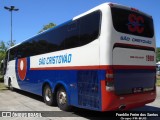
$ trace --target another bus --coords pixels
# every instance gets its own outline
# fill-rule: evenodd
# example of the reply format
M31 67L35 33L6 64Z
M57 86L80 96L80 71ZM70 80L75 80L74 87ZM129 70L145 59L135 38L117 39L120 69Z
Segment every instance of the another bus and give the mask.
M160 66L159 62L157 63L156 64L156 75L160 76Z
M105 3L79 15L68 21L60 25L35 36L19 44L8 49L5 60L4 71L4 82L10 89L15 88L43 96L44 102L48 105L58 105L59 108L63 110L69 110L73 106L98 111L122 110L126 110L138 107L154 101L156 97L156 89L155 85L156 79L156 69L155 46L155 38L153 20L151 16L138 10L133 8L111 3Z

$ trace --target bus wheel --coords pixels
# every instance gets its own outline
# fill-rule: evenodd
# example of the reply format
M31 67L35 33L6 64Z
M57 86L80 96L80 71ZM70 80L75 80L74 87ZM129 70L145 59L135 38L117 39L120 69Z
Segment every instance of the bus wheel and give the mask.
M60 87L57 92L57 101L58 107L62 110L67 111L71 110L71 106L68 105L68 97L66 91L63 87Z
M8 81L8 86L9 90L13 91L14 89L12 85L12 82L10 78Z
M52 106L54 103L53 94L51 89L49 85L45 85L43 92L43 97L44 101L47 105Z

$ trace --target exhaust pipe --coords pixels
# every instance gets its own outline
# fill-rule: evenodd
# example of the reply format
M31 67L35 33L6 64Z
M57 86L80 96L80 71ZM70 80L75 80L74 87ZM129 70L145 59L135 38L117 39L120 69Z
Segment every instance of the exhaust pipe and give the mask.
M126 107L126 105L120 105L119 108L120 111L123 111Z

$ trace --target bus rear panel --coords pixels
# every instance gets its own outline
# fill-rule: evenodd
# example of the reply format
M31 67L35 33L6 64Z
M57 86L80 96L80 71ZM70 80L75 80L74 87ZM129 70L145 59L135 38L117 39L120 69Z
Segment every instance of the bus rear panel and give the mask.
M108 56L112 58L112 63L106 71L106 81L101 81L102 101L102 111L108 110L121 109L127 110L133 108L144 105L155 100L156 93L155 92L156 72L155 61L156 63L155 51L155 47L154 30L152 17L146 14L145 14L134 8L130 8L113 4L110 4L111 8L111 12L113 28L111 37L110 41L113 46L109 48L111 52L112 50L112 55Z

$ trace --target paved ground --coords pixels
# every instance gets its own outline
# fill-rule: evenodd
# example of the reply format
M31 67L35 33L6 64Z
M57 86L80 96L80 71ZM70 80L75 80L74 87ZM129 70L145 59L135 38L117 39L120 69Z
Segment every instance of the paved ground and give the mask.
M36 120L52 120L50 119L59 120L64 120L62 119L69 120L86 120L91 118L85 117L86 114L96 114L92 111L87 111L82 109L78 109L72 112L66 113L68 112L63 112L57 107L51 107L46 105L43 101L42 97L41 97L31 94L17 90L12 92L13 91L7 90L1 90L0 93L0 111L53 111L52 115L53 114L59 114L57 115L62 117L55 117L41 118L33 118ZM147 105L143 107L135 109L133 110L140 111L160 111L160 87L157 87L157 97L155 101L154 102ZM13 118L17 120L22 120L22 118ZM75 116L73 117L64 117L65 115L68 116ZM0 118L1 119L10 120L7 118ZM54 111L60 111L55 113L54 112ZM79 116L76 118L74 117ZM27 118L26 118L27 120L29 119ZM96 120L96 118L93 119ZM99 120L98 117L97 120Z

